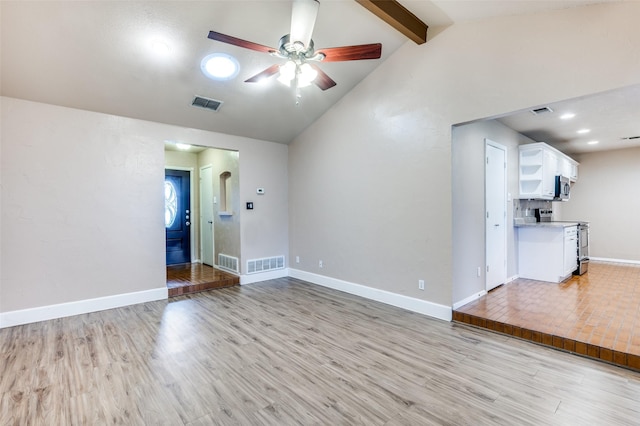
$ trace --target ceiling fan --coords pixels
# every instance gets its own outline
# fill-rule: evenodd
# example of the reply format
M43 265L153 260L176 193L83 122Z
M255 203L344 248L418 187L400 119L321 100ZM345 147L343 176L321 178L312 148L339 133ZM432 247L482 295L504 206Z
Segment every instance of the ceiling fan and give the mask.
M336 85L335 81L322 71L316 63L321 62L332 62L371 59L381 58L381 43L316 49L311 38L319 7L319 0L293 0L291 26L290 34L284 35L280 40L278 49L251 42L213 31L209 32L208 38L214 40L249 49L256 51L268 53L278 58L286 59L285 64L276 64L249 78L245 82L257 82L275 75L279 74L278 80L285 84L294 86L296 90L296 99L300 98L299 88L313 83L321 89L326 90Z

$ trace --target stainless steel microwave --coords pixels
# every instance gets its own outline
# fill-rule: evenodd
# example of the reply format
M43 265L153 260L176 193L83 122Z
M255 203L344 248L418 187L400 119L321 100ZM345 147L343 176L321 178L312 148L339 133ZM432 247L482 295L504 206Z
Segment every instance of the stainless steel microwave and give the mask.
M557 175L556 177L555 188L555 193L554 200L558 200L565 201L569 200L570 196L570 180L567 176Z

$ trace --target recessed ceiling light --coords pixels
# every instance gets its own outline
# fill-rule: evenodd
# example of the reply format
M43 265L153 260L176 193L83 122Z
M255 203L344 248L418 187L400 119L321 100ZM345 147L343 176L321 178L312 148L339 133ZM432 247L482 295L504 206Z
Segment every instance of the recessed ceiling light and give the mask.
M561 114L560 119L565 120L567 120L575 117L575 114L573 113L566 113L562 115Z
M205 57L201 63L201 68L204 74L210 78L217 80L228 80L233 78L239 73L239 63L235 58L227 54L221 53L215 53Z
M191 145L182 143L177 143L175 144L177 149L186 151L190 149L191 147Z
M592 145L598 144L600 142L596 140L592 140L592 141L587 142L587 144Z
M581 129L576 132L579 134L585 134L590 132L592 130L588 129Z

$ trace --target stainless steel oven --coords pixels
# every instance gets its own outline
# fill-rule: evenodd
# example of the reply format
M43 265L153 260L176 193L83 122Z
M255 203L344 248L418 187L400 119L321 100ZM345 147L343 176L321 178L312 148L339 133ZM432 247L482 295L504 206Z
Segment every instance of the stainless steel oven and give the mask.
M589 229L590 227L588 222L578 222L578 267L574 274L581 275L588 271L589 255Z

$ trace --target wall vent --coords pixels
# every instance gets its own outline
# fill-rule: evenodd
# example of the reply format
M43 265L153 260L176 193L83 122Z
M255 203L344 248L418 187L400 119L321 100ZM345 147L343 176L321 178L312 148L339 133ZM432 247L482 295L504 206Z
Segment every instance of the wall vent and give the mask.
M239 258L219 253L218 256L218 267L221 269L236 273L239 273Z
M537 115L549 113L553 112L553 109L552 109L548 107L543 107L539 108L533 109L530 111L535 115Z
M263 272L273 270L280 269L284 269L285 262L284 255L267 258L247 260L247 274L251 274Z
M208 109L217 112L223 104L223 101L206 98L198 96L195 96L192 102L192 106Z

